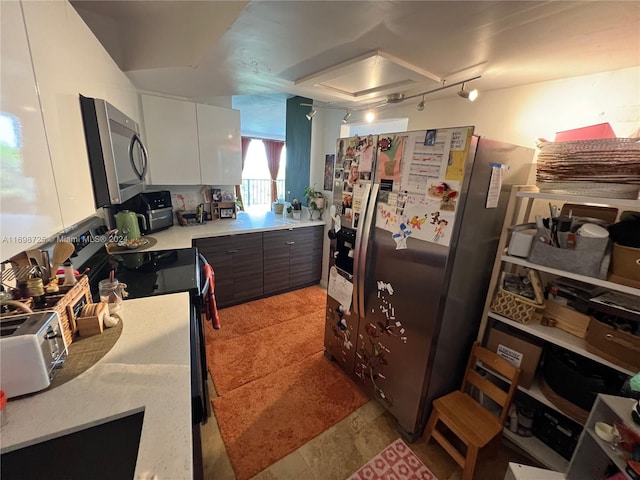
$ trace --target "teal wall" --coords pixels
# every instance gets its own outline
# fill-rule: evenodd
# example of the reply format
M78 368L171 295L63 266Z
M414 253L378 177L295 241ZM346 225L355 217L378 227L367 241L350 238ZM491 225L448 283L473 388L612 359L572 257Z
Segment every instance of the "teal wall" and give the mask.
M297 198L306 204L303 196L304 188L309 185L310 171L311 122L304 116L312 110L310 106L300 106L300 103L312 103L311 99L297 96L288 99L286 107L286 164L285 197L287 201Z

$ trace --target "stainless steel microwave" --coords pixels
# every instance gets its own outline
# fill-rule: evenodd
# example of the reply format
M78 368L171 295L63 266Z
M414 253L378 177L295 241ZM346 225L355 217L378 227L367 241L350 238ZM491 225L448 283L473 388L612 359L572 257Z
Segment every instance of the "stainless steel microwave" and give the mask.
M140 128L136 122L104 100L80 96L80 103L84 127L96 207L119 205L144 190L147 165L147 151L140 137Z

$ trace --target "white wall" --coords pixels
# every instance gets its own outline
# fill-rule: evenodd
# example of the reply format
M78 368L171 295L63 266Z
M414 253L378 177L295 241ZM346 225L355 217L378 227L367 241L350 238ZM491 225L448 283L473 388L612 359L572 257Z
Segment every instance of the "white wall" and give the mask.
M424 111L418 112L416 108L419 98L379 110L378 119L407 116L409 120L408 130L415 130L463 125L474 125L476 133L498 140L535 148L535 138L553 139L556 132L605 122L611 124L618 137L629 137L640 127L640 66L608 72L526 85L505 89L482 92L474 103L455 96L431 102L427 95ZM350 120L357 122L361 121L355 113Z
M309 185L315 185L317 190L322 190L324 183L324 175L325 155L335 153L336 147L336 139L340 137L340 129L344 112L340 110L326 109L324 110L320 109L312 120L311 152L310 159L311 164L310 169L310 180ZM327 287L328 271L329 240L327 234L331 224L329 212L325 211L322 219L326 222L323 246L323 258L321 284ZM332 191L323 191L328 205L331 203L332 195ZM308 121L303 117L303 121Z

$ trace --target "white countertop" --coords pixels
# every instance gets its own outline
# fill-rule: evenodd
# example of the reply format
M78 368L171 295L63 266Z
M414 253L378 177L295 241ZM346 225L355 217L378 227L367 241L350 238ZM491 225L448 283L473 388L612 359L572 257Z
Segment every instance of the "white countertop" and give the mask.
M192 246L192 240L196 239L228 235L305 227L317 225L325 225L325 220L309 220L308 210L303 209L301 219L297 220L270 212L260 213L254 213L238 212L237 219L221 219L209 221L204 224L184 227L175 225L169 229L149 234L158 241L152 250L187 248Z
M21 399L9 400L6 408L8 423L1 429L0 446L3 450L11 450L102 423L106 419L144 408L145 412L135 473L135 478L142 478L149 473L157 475L158 480L191 479L193 475L192 458L192 433L190 377L189 293L177 293L168 295L124 301L122 309L123 330L114 347L96 364L74 379L50 391L46 391Z

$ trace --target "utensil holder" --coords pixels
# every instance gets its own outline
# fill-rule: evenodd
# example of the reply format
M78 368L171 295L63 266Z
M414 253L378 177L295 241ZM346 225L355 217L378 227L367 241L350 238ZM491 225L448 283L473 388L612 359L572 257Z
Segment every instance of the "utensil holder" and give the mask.
M600 279L606 278L610 256L606 255L609 245L609 238L591 238L575 235L575 245L574 249L556 247L540 241L539 237L548 238L547 232L538 229L538 235L534 241L528 258L529 262L540 265ZM567 244L568 232L558 232L558 240L561 246Z

